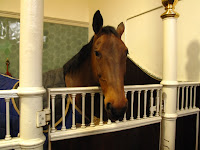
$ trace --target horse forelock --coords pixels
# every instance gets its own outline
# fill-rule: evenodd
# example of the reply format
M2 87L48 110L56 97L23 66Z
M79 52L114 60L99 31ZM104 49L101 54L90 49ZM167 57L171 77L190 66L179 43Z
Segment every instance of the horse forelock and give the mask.
M115 28L111 26L106 26L102 28L100 34L99 32L100 35L105 34L113 34L117 37L121 37L120 36L117 32Z

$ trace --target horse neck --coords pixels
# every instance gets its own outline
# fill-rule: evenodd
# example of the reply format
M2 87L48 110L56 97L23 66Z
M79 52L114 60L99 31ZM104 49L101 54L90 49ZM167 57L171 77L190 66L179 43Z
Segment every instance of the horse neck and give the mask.
M91 64L91 58L90 58L85 61L80 69L80 76L79 76L82 82L82 86L96 86L97 84L94 77Z
M82 87L93 86L97 86L98 84L95 80L94 76L93 75L91 63L91 58L89 58L85 60L76 71L72 73L68 73L65 77L65 79L67 87Z

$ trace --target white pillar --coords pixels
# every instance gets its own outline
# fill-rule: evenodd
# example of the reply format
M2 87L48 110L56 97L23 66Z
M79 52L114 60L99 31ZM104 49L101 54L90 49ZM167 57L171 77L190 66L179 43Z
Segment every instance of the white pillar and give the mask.
M21 142L20 144L22 149L43 149L43 145L45 140L45 136L43 134L43 127L36 128L36 112L41 111L43 108L42 97L46 90L42 86L42 59L43 37L43 0L21 0L20 29L20 70L19 74L20 84L18 89L20 98L20 134Z
M178 1L179 0L162 0L162 2L165 8L166 12L161 15L161 17L163 20L163 79L161 83L162 85L163 83L163 99L165 103L165 111L162 116L161 131L161 150L169 149L171 150L175 150L175 146L176 126L176 122L177 116L176 109L177 87L178 82L177 81L177 50L176 21L179 15L174 11L174 7Z

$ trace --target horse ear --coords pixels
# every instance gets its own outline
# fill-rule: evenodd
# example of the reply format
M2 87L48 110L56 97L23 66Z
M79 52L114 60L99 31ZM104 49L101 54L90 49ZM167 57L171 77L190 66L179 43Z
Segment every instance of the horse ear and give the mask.
M103 25L103 19L99 10L98 9L94 15L93 20L93 25L92 23L93 29L96 35L98 32L99 32Z
M122 21L118 26L117 28L117 32L120 36L121 37L125 29L125 27Z

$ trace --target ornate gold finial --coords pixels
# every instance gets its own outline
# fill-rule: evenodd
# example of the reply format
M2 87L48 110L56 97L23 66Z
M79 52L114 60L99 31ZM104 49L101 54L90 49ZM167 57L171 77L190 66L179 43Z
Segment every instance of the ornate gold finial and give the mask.
M179 14L175 11L174 10L176 5L178 1L179 0L162 0L162 3L165 8L166 12L164 12L161 16L162 19L169 17L173 17L178 18L179 16Z

